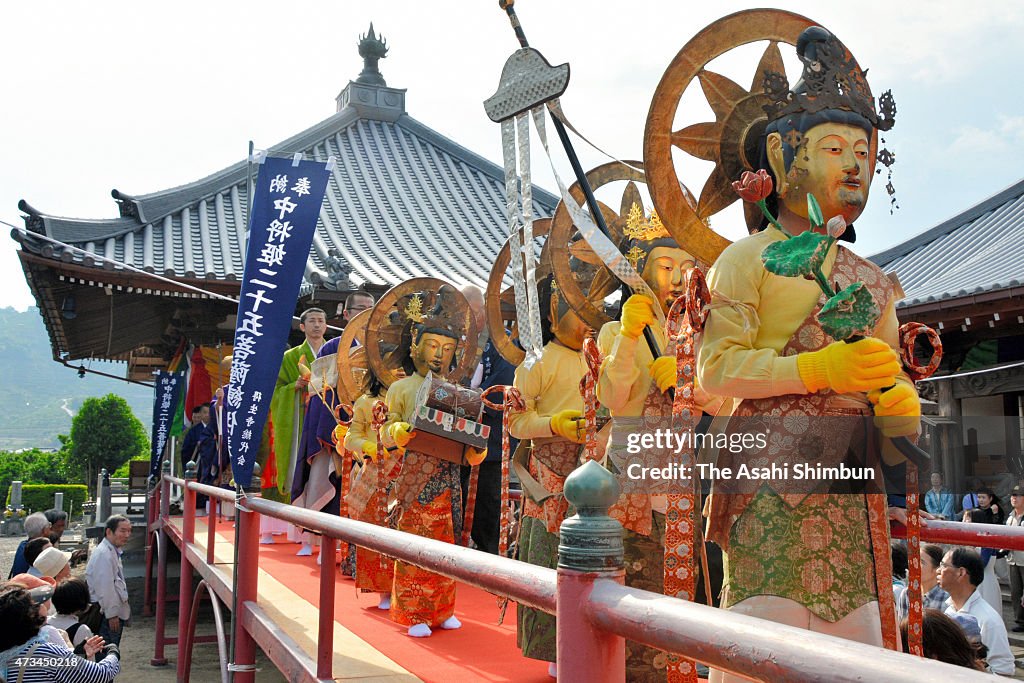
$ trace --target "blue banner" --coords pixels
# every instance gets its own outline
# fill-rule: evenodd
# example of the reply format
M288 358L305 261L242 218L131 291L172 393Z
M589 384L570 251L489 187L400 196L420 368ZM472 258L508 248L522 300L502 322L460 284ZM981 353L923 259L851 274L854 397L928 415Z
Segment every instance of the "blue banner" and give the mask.
M178 406L184 381L183 373L175 372L159 371L156 379L151 444L151 465L150 472L152 476L160 476L160 465Z
M291 159L268 158L262 163L250 203L250 218L244 274L240 295L229 386L225 401L225 435L235 483L243 487L250 484L283 355L286 349L300 287L330 172L324 163L303 161L296 165Z

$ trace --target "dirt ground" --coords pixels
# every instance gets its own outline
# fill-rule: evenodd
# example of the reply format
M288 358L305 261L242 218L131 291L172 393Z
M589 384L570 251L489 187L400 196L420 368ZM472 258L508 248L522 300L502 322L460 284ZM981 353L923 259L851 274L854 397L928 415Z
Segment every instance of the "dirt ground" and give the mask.
M176 645L165 646L164 657L169 661L166 666L154 667L150 663L154 655L156 618L141 616L144 599L144 578L140 576L128 576L127 581L134 618L122 638L122 671L117 680L129 682L159 683L175 681L178 652ZM194 644L190 680L202 683L213 683L221 680L221 659L216 642ZM286 680L263 652L257 649L257 672L256 679L259 683L281 683ZM196 636L215 634L215 623L210 603L205 601L200 604ZM176 596L179 590L176 567L179 560L175 551L169 558L169 563L174 570L168 572L167 595ZM175 636L178 625L177 604L169 601L165 621L168 637ZM230 605L222 606L227 640L225 646L229 648L230 628ZM194 586L200 580L196 576Z
M140 682L151 683L173 683L176 679L177 650L175 646L166 647L165 654L169 664L160 668L149 665L154 653L155 633L155 620L152 616L134 619L132 625L124 634L121 646L122 658L122 671L116 680L128 683ZM221 666L216 643L201 643L194 646L190 681L213 683L221 680ZM278 683L286 680L262 651L257 650L257 671L256 680L260 683ZM199 624L197 630L198 634L213 633L213 622L211 617L208 622ZM167 619L167 626L176 629L177 619Z

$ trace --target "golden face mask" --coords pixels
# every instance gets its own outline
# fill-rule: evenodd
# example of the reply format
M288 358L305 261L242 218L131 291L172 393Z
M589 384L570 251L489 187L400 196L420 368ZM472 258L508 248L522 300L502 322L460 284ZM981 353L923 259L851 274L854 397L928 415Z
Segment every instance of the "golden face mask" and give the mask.
M584 339L589 335L590 329L574 311L568 310L560 316L555 312L559 310L556 306L552 306L551 315L552 332L557 340L566 347L575 350L582 349Z
M872 176L870 169L870 141L867 133L859 127L841 123L825 122L813 127L804 134L780 189L780 202L792 213L807 218L807 193L813 194L820 206L825 220L842 215L848 224L853 223L863 211L867 200ZM770 162L778 178L783 165L781 149L769 145Z
M660 246L652 249L647 259L641 276L655 294L662 307L663 311L667 313L673 302L684 293L687 273L695 267L695 258L684 250L677 247L668 247Z
M424 332L417 343L412 344L411 353L416 372L424 377L428 371L440 376L446 375L454 359L457 343L455 339L444 335L430 332Z

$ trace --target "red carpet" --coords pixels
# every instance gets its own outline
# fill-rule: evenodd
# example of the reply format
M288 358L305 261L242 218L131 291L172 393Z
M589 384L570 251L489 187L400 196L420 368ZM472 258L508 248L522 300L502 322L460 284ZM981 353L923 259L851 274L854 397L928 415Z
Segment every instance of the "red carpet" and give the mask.
M450 631L436 629L430 638L418 639L407 636L404 628L392 622L385 611L376 609L378 598L375 593L358 594L352 580L339 574L336 590L335 620L394 661L425 681L521 681L539 683L554 683L547 673L547 663L522 657L516 645L516 604L510 602L503 625L497 626L498 610L496 597L479 589L459 583L455 614L463 624L461 629ZM260 547L260 568L312 604L319 603L319 575L315 557L295 557L299 544L277 543ZM219 525L218 534L229 543L234 539L229 525Z

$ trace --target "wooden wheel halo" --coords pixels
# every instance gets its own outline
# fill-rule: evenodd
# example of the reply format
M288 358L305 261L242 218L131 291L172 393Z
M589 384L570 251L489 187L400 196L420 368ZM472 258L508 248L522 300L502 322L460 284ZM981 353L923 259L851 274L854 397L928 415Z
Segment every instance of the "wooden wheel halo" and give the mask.
M619 281L581 238L563 202L559 202L552 219L551 233L547 245L556 284L569 307L589 326L596 331L612 319L604 312L603 300L620 286ZM598 166L585 173L588 183L595 192L600 188L615 182L625 181L626 185L617 210L598 200L598 204L609 230L612 242L621 247L624 241L624 229L629 212L634 203L644 209L644 203L636 184L646 182L643 164L637 161L613 161ZM569 188L570 195L583 207L584 195L577 182Z
M418 305L423 312L429 312L440 303L461 331L458 342L455 367L446 377L447 381L455 383L474 372L479 361L479 349L477 343L480 332L466 298L458 288L441 279L429 277L420 277L404 281L387 291L371 309L364 336L368 367L384 385L389 386L400 377L401 366L400 359L404 355L403 336L409 333L410 321L406 314L411 302L418 297Z
M347 322L340 338L337 355L338 377L338 393L341 400L351 405L362 395L364 377L369 368L366 353L365 331L370 315L370 310L368 309L359 313ZM358 342L359 346L352 348L353 342Z
M498 253L489 276L485 296L488 332L493 345L502 357L511 364L517 366L521 364L525 358L525 351L513 343L513 339L506 334L506 323L514 323L517 319L513 286L505 286L509 273L511 237L509 238ZM551 263L547 253L547 241L552 219L545 218L532 221L532 233L534 239L546 239L537 263L536 280L541 280L551 274Z
M794 45L803 30L817 23L803 16L782 10L758 9L739 12L719 19L698 32L677 54L666 70L652 98L644 135L644 161L652 200L665 226L681 246L705 263L712 264L730 241L708 228L705 221L739 199L730 186L744 170L757 170L759 142L768 121L763 107L768 101L761 88L765 70L786 73L778 43ZM757 65L749 90L722 75L705 68L710 62L737 47L759 41L769 42ZM680 184L680 174L672 155L674 147L694 157L716 164L700 193L696 209L688 205ZM698 123L674 130L674 120L683 92L696 80L715 115L715 121ZM747 202L744 207L748 229L760 223L760 211Z

